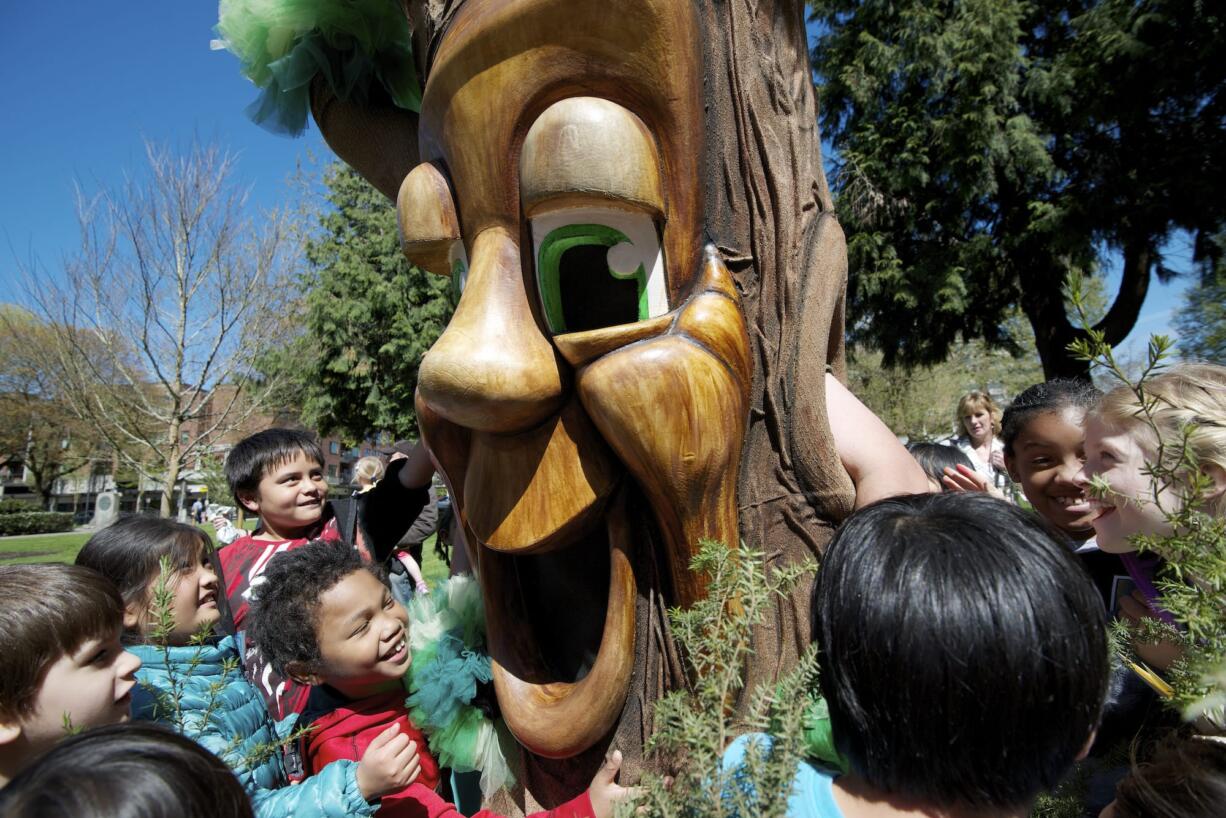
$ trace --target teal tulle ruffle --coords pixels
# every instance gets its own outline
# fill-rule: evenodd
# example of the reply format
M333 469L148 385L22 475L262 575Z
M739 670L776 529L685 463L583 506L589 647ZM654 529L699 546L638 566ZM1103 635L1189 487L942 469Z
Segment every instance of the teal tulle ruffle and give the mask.
M492 680L491 663L485 648L483 607L479 587L471 578L461 576L449 579L429 594L418 594L409 605L411 664L405 679L409 692L406 702L413 722L426 734L430 750L441 764L460 772L481 771L481 789L486 798L514 781L505 750L511 740L503 725L497 724L472 704L479 684Z
M306 128L311 80L319 74L338 98L363 104L378 83L397 106L414 112L420 109L421 90L413 63L409 25L397 0L219 0L219 16L213 48L229 50L241 60L243 73L263 92L246 110L253 120L269 131L298 135Z

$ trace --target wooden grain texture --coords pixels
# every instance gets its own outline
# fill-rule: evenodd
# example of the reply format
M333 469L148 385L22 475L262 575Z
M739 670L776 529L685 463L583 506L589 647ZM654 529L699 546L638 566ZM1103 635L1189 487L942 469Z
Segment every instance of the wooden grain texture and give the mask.
M829 364L837 377L845 377L843 335L846 256L823 168L805 25L805 6L800 0L700 0L705 76L704 211L707 228L734 276L749 329L753 378L738 494L741 537L766 553L767 570L819 557L836 526L853 508L854 488L838 457L827 416L823 372ZM755 632L755 659L749 667L741 704L745 704L758 684L770 684L777 674L792 666L810 642L809 585L803 582L789 599L782 601Z
M374 89L366 105L337 98L324 79L318 76L311 82L311 114L326 142L335 154L356 170L390 200L394 200L404 176L418 163L418 115L394 106L389 98Z
M462 511L477 541L494 550L510 553L536 553L571 542L600 516L622 470L575 398L558 415L530 432L512 437L482 433L474 434L466 467Z
M663 230L663 246L670 265L670 302L678 304L699 266L702 242L700 212L703 182L698 166L702 155L702 117L699 34L692 5L664 0L623 0L611 14L609 2L593 0L468 0L451 16L430 67L422 105L420 140L422 160L442 160L453 181L464 237L469 242L494 225L516 233L523 225L518 177L520 150L529 128L546 109L560 100L577 96L600 97L635 113L656 140L668 217Z
M748 398L748 346L744 322L726 270L717 254L710 253L700 291L680 309L672 330L664 336L639 342L602 357L580 371L577 390L593 420L644 491L663 533L675 600L686 606L703 595L703 580L687 569L701 538L737 544L736 489Z
M521 743L540 758L568 759L596 745L614 726L623 708L624 696L614 692L627 690L635 661L635 612L638 595L631 560L632 543L631 528L621 507L609 515L607 556L610 564L609 588L602 635L596 660L585 677L577 682L540 682L523 678L511 668L519 667L532 674L541 675L537 655L540 648L520 626L527 617L517 606L518 598L504 592L515 587L516 577L507 571L506 557L487 548L479 556L483 583L490 588L486 593L487 608L497 620L489 633L493 680L504 719ZM492 598L501 594L506 601L490 603ZM564 620L566 611L556 612Z

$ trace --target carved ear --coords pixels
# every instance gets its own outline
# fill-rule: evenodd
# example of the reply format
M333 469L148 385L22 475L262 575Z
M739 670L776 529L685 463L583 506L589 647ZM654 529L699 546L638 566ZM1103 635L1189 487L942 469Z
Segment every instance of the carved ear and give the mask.
M387 98L372 91L371 99L364 105L338 99L321 76L316 76L311 85L311 108L313 117L328 145L336 155L352 167L390 200L395 200L402 180L419 162L418 133L418 115L397 107Z

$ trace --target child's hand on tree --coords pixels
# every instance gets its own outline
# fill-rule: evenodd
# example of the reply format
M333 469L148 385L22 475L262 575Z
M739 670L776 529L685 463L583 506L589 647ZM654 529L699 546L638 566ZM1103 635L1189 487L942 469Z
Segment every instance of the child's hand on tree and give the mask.
M615 782L622 763L622 755L619 750L615 750L605 758L603 764L594 777L588 791L595 818L612 818L616 804L642 796L642 789L635 787L623 787Z
M393 724L378 735L366 749L358 765L356 776L359 789L366 800L371 801L403 789L416 780L420 771L420 761L416 742L400 732L399 724Z

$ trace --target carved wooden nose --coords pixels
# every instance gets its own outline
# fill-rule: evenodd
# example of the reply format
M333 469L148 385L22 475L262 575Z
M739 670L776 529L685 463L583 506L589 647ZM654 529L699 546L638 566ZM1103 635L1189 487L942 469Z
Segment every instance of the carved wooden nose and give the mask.
M493 226L478 235L473 244L467 281L456 312L442 335L424 357L419 372L418 391L422 400L447 420L470 429L494 433L514 433L534 427L560 410L563 397L563 377L558 357L534 318L522 275L519 246L506 229Z

